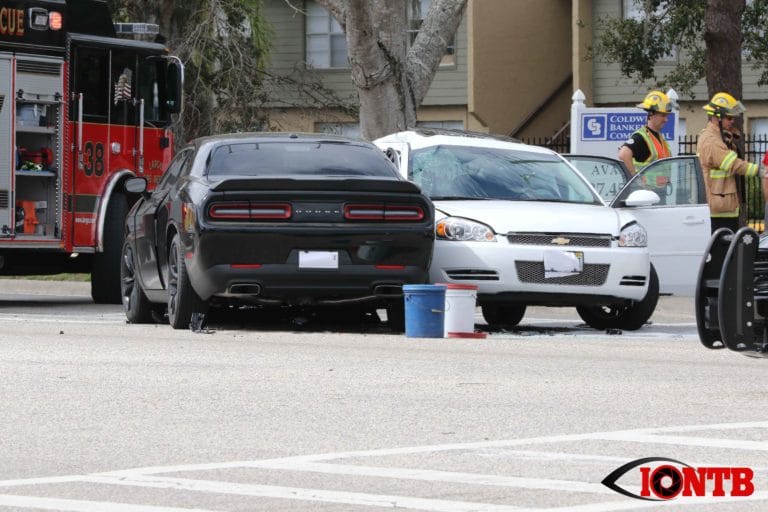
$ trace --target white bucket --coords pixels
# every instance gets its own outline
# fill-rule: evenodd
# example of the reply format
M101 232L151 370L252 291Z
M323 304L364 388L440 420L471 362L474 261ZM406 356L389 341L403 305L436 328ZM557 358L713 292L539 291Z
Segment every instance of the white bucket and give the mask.
M449 283L446 290L445 301L444 332L444 337L475 337L474 326L474 321L477 291L477 286L460 284L453 284Z

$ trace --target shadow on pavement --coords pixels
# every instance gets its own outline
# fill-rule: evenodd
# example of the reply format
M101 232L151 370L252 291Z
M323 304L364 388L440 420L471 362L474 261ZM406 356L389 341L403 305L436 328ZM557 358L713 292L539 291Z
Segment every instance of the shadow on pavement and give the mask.
M399 334L391 329L386 321L374 311L350 308L291 308L269 307L230 307L228 308L214 308L208 313L202 326L202 331L214 331L218 329L239 330L312 332L352 332L384 334L388 333Z

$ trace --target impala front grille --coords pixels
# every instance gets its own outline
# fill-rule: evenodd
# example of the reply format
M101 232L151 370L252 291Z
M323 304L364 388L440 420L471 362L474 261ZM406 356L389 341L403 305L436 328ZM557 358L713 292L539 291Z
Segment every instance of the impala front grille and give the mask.
M510 233L506 236L510 244L562 247L569 247L573 246L586 247L611 247L611 236L600 234L563 234L553 233L549 234L535 233Z
M551 278L545 278L544 267L543 262L531 261L515 261L516 268L518 279L524 283L549 284L562 284L582 286L600 286L605 283L609 272L610 265L606 264L584 264L582 272L570 276Z

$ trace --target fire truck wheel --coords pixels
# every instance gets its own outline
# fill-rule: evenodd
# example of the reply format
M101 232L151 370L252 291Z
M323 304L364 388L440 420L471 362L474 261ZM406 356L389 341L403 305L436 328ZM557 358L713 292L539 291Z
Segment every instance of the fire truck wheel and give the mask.
M205 304L192 287L189 278L184 260L180 238L177 233L172 241L168 257L168 302L167 311L169 324L175 329L189 329L193 313L206 313Z
M121 304L122 298L120 280L120 263L124 234L125 219L129 209L127 197L122 194L116 194L110 200L107 207L103 236L103 252L94 254L91 275L91 295L96 304Z
M655 309L659 295L659 281L655 268L651 264L650 280L648 290L645 297L640 301L633 301L627 305L599 306L578 306L577 311L579 315L590 327L601 330L610 329L638 330L648 321Z
M136 271L134 252L130 242L126 240L123 245L122 255L120 268L121 290L122 301L128 323L153 323L152 305L146 297L144 293L138 277Z

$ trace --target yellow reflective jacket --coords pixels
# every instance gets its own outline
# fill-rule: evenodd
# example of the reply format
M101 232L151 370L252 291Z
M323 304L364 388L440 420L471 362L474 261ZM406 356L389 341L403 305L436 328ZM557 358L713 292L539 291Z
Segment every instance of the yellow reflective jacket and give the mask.
M700 161L702 169L710 213L711 217L726 217L730 218L739 216L739 199L735 175L754 176L758 173L758 165L738 158L736 152L730 149L723 140L719 129L716 124L708 123L705 129L699 134L697 146L697 155Z

